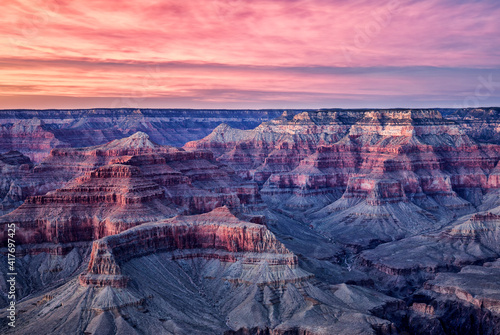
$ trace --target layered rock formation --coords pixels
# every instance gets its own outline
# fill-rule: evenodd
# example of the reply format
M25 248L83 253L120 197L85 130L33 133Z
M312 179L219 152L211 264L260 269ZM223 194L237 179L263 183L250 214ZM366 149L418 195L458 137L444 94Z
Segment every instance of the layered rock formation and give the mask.
M415 333L428 333L439 334L454 333L465 334L469 333L488 334L495 334L499 332L500 318L500 289L498 280L499 268L489 264L485 266L466 266L457 273L440 273L432 280L425 283L423 288L412 297L409 315L405 321L407 329Z
M338 142L319 147L317 152L302 161L296 172L291 172L293 180L308 180L295 186L301 189L346 189L349 179L354 176L378 179L392 179L400 181L404 191L410 199L417 201L425 195L438 196L435 200L449 207L468 206L457 197L456 190L472 201L480 201L474 198L474 190L488 187L488 173L498 161L500 156L498 147L490 145L479 145L462 133L459 127L443 119L436 111L407 111L367 112L362 119L352 126L347 135ZM279 177L275 177L270 179L263 191L271 195L280 195ZM421 201L423 207L431 208L434 206Z
M33 119L2 119L0 125L0 152L5 152L14 150L23 152L27 156L34 162L38 162L47 156L51 149L62 146L70 146L66 143L56 138L54 134L44 129L44 122L36 117L31 118Z
M23 205L13 212L1 218L2 226L12 223L16 223L18 243L28 244L49 242L62 243L91 240L118 233L143 222L155 221L181 213L202 213L223 205L227 205L242 210L258 206L260 202L257 186L249 182L240 182L231 170L214 162L212 153L200 151L188 152L171 147L157 145L150 141L148 135L140 132L128 138L114 141L102 146L77 149L54 149L46 160L35 168L32 176L55 175L61 183L78 175L83 175L72 180L63 187L46 194L28 197Z
M157 184L141 176L139 168L118 164L105 166L90 172L86 175L73 181L65 187L41 196L29 197L21 207L1 219L3 223L15 223L18 231L16 235L18 243L31 244L48 242L59 243L86 241L117 233L145 221L158 220L166 216L173 215L175 211L164 204L165 196L163 189Z
M493 334L497 332L500 318L498 297L500 292L497 281L500 229L500 212L498 207L492 210L462 217L453 224L436 233L417 236L381 245L371 250L364 251L359 257L359 264L376 279L382 290L389 290L398 296L406 298L410 311L402 318L402 314L386 316L401 327L412 332L444 334L451 332L456 333L484 333Z
M460 123L467 134L472 138L479 142L500 144L500 108L477 108L469 109L447 110L443 111L446 118Z
M101 240L94 241L88 272L80 277L80 284L85 285L90 285L122 287L126 286L126 279L121 276L121 270L117 263L153 253L179 251L171 257L175 259L190 258L218 259L225 262L240 262L244 264L252 264L259 263L263 260L270 265L285 265L295 269L298 261L264 226L241 221L232 214L226 206L214 210L209 213L196 216L177 216L171 219L152 224L145 224L117 235L109 236Z
M437 233L413 237L380 246L372 250L363 252L362 257L372 265L374 265L382 271L390 274L418 272L424 270L431 273L444 269L458 269L465 265L476 264L500 257L500 223L499 208L488 212L484 212L461 218L454 224Z
M201 139L208 134L221 123L227 123L233 126L244 129L252 128L263 122L278 116L282 112L273 110L208 110L204 111L175 109L144 109L131 108L127 109L56 110L0 110L0 152L15 150L21 151L37 163L49 154L51 149L59 147L82 147L100 145L116 139L125 138L139 131L147 133L154 142L165 145L181 146L191 140Z
M12 209L28 197L22 206L0 218L0 224L16 223L18 270L19 334L35 333L41 321L49 333L268 334L350 334L354 333L497 334L499 321L498 284L500 201L500 148L496 136L497 108L461 110L345 110L291 111L250 131L222 124L203 140L188 143L183 149L156 144L151 138L165 140L167 125L153 122L154 116L145 111L119 111L114 117L123 128L118 130L108 121L109 111L85 114L71 136L65 116L57 126L44 119L40 129L64 136L75 146L78 134L95 137L95 146L83 148L55 148L40 164L33 166L28 159L15 151L1 156L3 201ZM197 112L192 127L221 121L217 114ZM147 132L121 138L140 123ZM6 277L1 275L0 288L6 292ZM0 305L8 302L5 295L0 294ZM113 141L103 145L98 143L106 137ZM0 323L1 332L10 331L4 323ZM172 122L181 122L182 112Z
M298 267L296 257L263 226L239 220L226 208L219 208L209 213L193 216L180 216L160 222L144 224L121 233L95 241L88 269L77 281L73 280L41 297L33 298L20 305L24 312L19 318L20 327L15 332L28 333L36 326L26 321L35 314L48 333L55 332L96 334L103 331L122 333L141 333L216 334L265 333L271 331L275 334L349 334L353 332L371 334L388 334L396 329L390 322L372 315L372 311L398 308L400 301L366 289L342 284L329 287L317 281L314 276ZM82 313L73 313L76 309Z
M22 204L27 195L23 189L20 180L31 172L33 168L33 164L29 158L16 151L11 151L0 155L0 215L6 214Z
M492 144L479 144L468 136L460 124L443 118L437 110L383 110L379 111L332 111L304 112L294 116L287 112L279 118L251 130L243 131L221 126L203 140L186 144L185 148L207 148L215 152L219 161L229 164L242 175L264 184L260 193L268 204L288 211L305 213L307 219L317 228L347 244L360 247L401 238L441 227L458 216L475 211L474 206L480 205L483 199L483 191L496 186L495 167L500 159L500 147Z
M229 164L242 176L253 179L258 182L264 182L272 173L289 171L296 167L300 161L315 151L319 144L335 142L341 138L348 130L350 125L361 115L355 112L303 112L296 115L292 112L285 111L280 117L265 123L252 130L242 130L233 128L225 124L220 125L208 136L200 141L190 142L185 145L185 149L208 149L215 153L219 160Z

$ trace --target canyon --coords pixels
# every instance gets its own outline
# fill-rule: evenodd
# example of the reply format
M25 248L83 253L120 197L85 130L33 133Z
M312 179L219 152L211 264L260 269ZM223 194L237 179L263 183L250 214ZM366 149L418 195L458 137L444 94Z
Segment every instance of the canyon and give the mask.
M46 157L52 148L71 147L84 147L104 144L113 140L127 137L139 131L147 133L155 143L164 145L181 146L187 141L201 138L209 134L215 127L224 122L242 129L252 128L264 121L272 119L280 115L280 111L272 110L251 111L237 110L223 110L219 111L207 110L167 109L118 109L51 110L0 110L0 152L6 152L12 150L17 150L30 157L32 161L38 163Z
M4 334L35 334L41 321L49 334L328 334L499 334L500 326L500 108L477 108L473 109L307 110L212 111L192 110L142 110L0 111L0 150L0 222L2 261L0 305L7 305L7 225L16 224L18 329L7 327L5 308L0 313L0 328Z

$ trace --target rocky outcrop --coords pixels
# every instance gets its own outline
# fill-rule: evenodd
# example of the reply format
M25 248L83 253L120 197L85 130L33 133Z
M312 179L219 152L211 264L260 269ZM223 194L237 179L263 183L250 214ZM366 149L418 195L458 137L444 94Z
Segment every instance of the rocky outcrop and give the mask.
M139 167L145 177L166 188L167 197L175 204L187 209L189 213L199 213L209 211L215 207L231 203L233 207L241 204L252 204L260 201L255 184L251 182L245 183L235 179L233 171L215 162L212 153L208 151L195 151L187 152L181 149L159 145L151 141L146 133L139 132L129 137L113 141L107 144L95 147L63 149L53 150L48 158L34 168L33 178L48 180L53 180L55 174L56 181L51 186L62 186L66 181L107 164L124 164Z
M271 121L264 123L252 130L245 130L235 129L224 124L219 126L208 136L200 141L190 142L184 146L187 150L196 149L208 149L214 152L219 160L229 164L241 175L259 182L264 182L272 174L276 172L284 172L293 170L302 159L313 153L320 144L336 142L347 132L351 124L360 114L355 112L339 111L302 112L297 114L285 111L281 116Z
M33 168L33 164L29 158L16 151L10 151L0 155L0 215L6 214L22 204L22 202L27 196L26 191L22 186L20 180L27 175L30 174Z
M114 287L124 287L128 280L121 275L121 271L118 264L131 259L158 252L178 252L172 254L173 259L191 258L217 259L224 262L240 262L244 264L256 264L264 260L270 265L285 265L293 268L297 267L297 258L292 254L269 232L265 226L242 221L235 217L226 206L214 210L209 213L196 216L179 216L152 224L145 224L138 227L94 242L90 261L87 273L80 276L81 285L110 285ZM291 278L288 280L300 280Z
M112 141L106 144L92 147L53 149L48 157L34 168L34 172L35 176L48 177L57 173L60 179L66 181L70 180L87 172L110 163L119 162L132 156L136 155L165 152L166 153L179 151L172 147L159 145L151 141L148 135L142 132L137 132L131 136L123 139Z
M499 269L494 267L466 266L458 273L439 273L436 278L425 283L424 288L415 294L412 309L415 313L408 318L408 330L413 331L428 332L438 324L440 331L435 333L446 333L495 334L499 332L500 308L498 280Z
M311 215L314 227L324 232L336 240L357 249L369 247L380 243L399 239L435 228L438 223L433 215L409 201L400 182L392 179L379 179L363 177L352 177L349 181L347 188L343 196L338 200Z
M497 314L500 314L500 288L498 280L500 272L500 269L492 267L468 266L461 269L460 273L440 273L432 280L425 283L424 289L443 295L469 303L478 308L482 308L487 309Z
M137 133L128 138L117 140L101 146L82 148L63 148L51 150L49 155L40 163L34 166L30 165L30 169L26 170L23 164L23 174L18 173L14 176L10 175L9 180L12 182L15 178L15 188L12 190L17 193L16 201L11 203L10 207L6 208L5 212L13 210L23 202L28 196L39 196L44 195L48 192L53 191L62 187L69 181L86 173L112 162L119 162L125 159L129 159L133 154L144 154L156 152L175 152L180 150L170 147L158 145L150 141L148 135L141 133ZM5 188L9 186L4 185Z
M115 164L105 166L90 172L70 183L65 187L41 196L35 196L27 198L24 204L16 210L0 219L3 226L12 223L16 224L17 230L16 237L19 244L33 244L46 242L63 243L93 240L100 237L120 232L142 222L162 219L166 216L172 215L176 212L164 204L165 196L163 189L157 184L141 176L139 168L125 165Z
M73 136L64 116L56 126L45 118L39 127L76 144L78 135L94 137L96 146L81 148L54 148L41 164L34 166L16 151L0 156L6 203L24 204L0 218L2 236L5 241L5 224L15 223L19 277L19 333L34 333L40 321L50 333L144 333L283 334L402 333L453 334L498 332L498 275L500 211L499 186L500 147L494 138L496 108L480 110L329 110L288 112L251 130L237 129L238 120L229 120L204 139L189 143L182 149L161 145L166 114L155 116L146 110L84 113L81 122L73 124ZM196 114L190 128L215 121L213 113ZM138 126L142 132L123 138L123 134ZM107 118L111 113L121 128L116 128ZM0 288L6 288L6 276L0 276ZM0 306L8 301L5 295L0 294ZM0 322L0 332L11 331ZM112 141L101 145L100 140L109 137ZM477 124L490 129L484 133Z
M246 328L261 333L288 334L296 332L319 335L361 333L390 333L396 330L389 321L373 316L371 311L397 304L397 300L368 289L344 284L329 286L317 281L312 274L301 269L297 263L297 257L285 248L265 226L242 221L233 215L228 208L222 207L205 214L190 216L180 216L159 222L144 224L115 235L94 241L88 269L78 278L54 289L44 295L30 299L20 305L24 312L18 317L20 326L15 332L28 333L32 328L32 323L22 322L36 314L48 331L72 333L85 332L93 334L96 330L111 329L125 333L132 328L148 334L152 331L165 332L175 328L178 334L187 334L202 329L201 333L244 333ZM0 328L8 334L10 330L0 324Z
M0 111L0 152L5 152L11 150L18 150L25 154L37 163L47 156L51 149L63 146L74 147L83 147L99 145L130 136L139 131L147 133L153 141L162 145L183 146L187 141L200 139L207 135L221 123L226 123L238 128L245 129L253 128L263 122L279 116L282 111L270 110L217 110L147 109L128 108L130 109L98 109L76 110L6 110Z
M468 109L448 110L443 112L446 118L454 121L460 123L467 135L479 142L500 144L500 108L472 108Z
M44 122L36 117L29 119L4 119L0 121L0 152L12 151L15 150L20 151L30 158L34 162L38 162L47 156L51 149L62 146L68 146L68 144L56 138L54 134L44 129Z
M497 209L496 211L479 213L461 219L455 224L436 233L422 236L417 236L386 244L362 253L361 258L365 264L387 274L394 275L407 274L423 272L436 273L440 271L457 270L466 265L479 264L500 257L500 217Z
M495 186L495 167L500 158L500 146L486 144L479 144L467 136L458 124L443 118L437 110L389 110L383 111L358 112L362 117L349 127L348 133L338 141L319 145L312 154L301 160L293 170L285 172L275 172L268 178L261 191L264 200L273 206L290 211L305 211L308 218L320 230L343 241L361 238L354 243L364 247L373 244L400 238L439 228L459 216L473 211L483 200L483 191Z
M114 141L102 146L76 149L54 149L48 159L35 168L30 178L35 178L34 175L55 175L62 181L74 178L63 187L46 194L28 197L23 205L8 215L0 218L3 228L6 224L15 223L18 229L18 243L28 244L45 242L64 243L80 241L88 241L115 234L141 223L151 221L157 221L180 213L187 214L202 213L224 205L244 211L261 205L257 186L251 182L243 182L237 178L232 170L213 161L213 154L205 151L195 151L187 152L180 149L154 144L145 133L138 133L128 138Z
M417 198L423 194L438 195L446 205L452 208L465 205L457 197L457 192L474 201L471 190L488 188L488 173L497 163L500 157L500 147L488 145L479 145L462 133L458 125L442 119L438 112L428 111L410 111L366 112L363 118L351 127L348 134L338 142L321 145L315 153L301 161L299 167L290 174L299 176L287 178L294 180L309 179L309 183L290 186L313 189L324 188L332 190L339 188L346 189L349 179L354 176L375 176L379 179L388 178L400 181L408 198ZM263 191L271 195L279 195L280 186L276 185L282 178L274 177L270 179Z
M386 177L400 181L409 198L415 198L422 194L438 195L448 208L467 207L456 195L476 205L482 201L478 190L489 187L488 178L490 172L500 159L500 148L494 145L478 144L466 134L463 124L443 118L438 110L388 110L362 111L313 111L299 113L287 112L280 117L251 130L242 131L223 124L205 139L185 144L186 149L201 148L212 150L219 160L230 165L239 173L260 183L267 181L262 193L283 199L291 198L293 207L301 195L305 198L316 195L323 197L327 194L340 198L339 189L345 190L350 177L378 174L377 179Z

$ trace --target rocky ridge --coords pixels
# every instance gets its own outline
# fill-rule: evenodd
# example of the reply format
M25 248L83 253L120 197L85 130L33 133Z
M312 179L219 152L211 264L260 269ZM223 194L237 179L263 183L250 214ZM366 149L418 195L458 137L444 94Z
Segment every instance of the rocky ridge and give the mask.
M350 269L368 273L380 291L406 299L408 310L383 315L395 322L399 328L414 332L440 334L488 331L494 335L498 318L495 286L486 279L496 271L487 263L498 259L498 182L499 147L496 140L498 111L494 109L446 111L443 116L438 110L412 110L362 111L343 128L339 139L321 142L320 135L314 136L312 148L305 140L303 146L310 154L297 159L293 149L287 154L288 143L279 143L278 149L288 161L267 159L273 154L248 161L255 162L247 177L260 183L263 200L273 209L291 216L305 225L347 248L345 262ZM264 127L249 131L234 131L225 126L203 140L189 143L184 148L211 148L221 161L241 169L236 153L255 142L252 138L283 138L284 142L316 128L311 121L318 112L308 112L309 117L301 116L303 124L289 125L294 116L287 113L274 121L284 127L276 133ZM276 148L275 140L258 144L263 148ZM491 291L475 292L474 286L491 287ZM254 174L260 169L267 170L267 175ZM235 134L246 134L234 143Z
M257 187L250 182L240 182L231 170L214 162L212 153L200 151L188 152L171 147L157 145L150 141L147 134L137 133L128 138L114 141L102 146L74 149L54 149L49 157L34 169L33 175L57 175L61 181L70 180L62 187L43 195L31 196L16 210L0 218L3 228L8 223L15 223L18 230L18 243L28 244L49 242L54 243L64 243L80 241L90 241L101 237L118 233L143 222L155 221L181 213L185 214L206 212L223 205L242 209L249 206L259 206L260 200Z
M207 110L203 111L178 109L140 109L136 108L117 109L60 110L0 110L0 153L16 149L31 158L33 162L38 163L46 157L52 148L67 147L84 147L101 145L114 140L128 137L139 131L147 133L154 142L164 145L181 146L188 141L202 138L210 133L215 127L224 122L236 127L245 129L252 128L279 115L281 111L269 110L255 110L251 111L237 110Z
M47 333L76 332L96 333L103 330L114 329L118 332L149 332L170 333L173 328L178 334L198 333L238 333L253 329L272 329L276 334L303 333L318 334L349 333L353 330L367 334L390 333L393 327L390 322L370 315L373 309L396 307L399 301L368 290L343 284L330 287L318 282L313 275L301 269L297 263L297 258L262 225L242 221L234 216L226 206L206 214L174 217L165 221L145 224L112 236L94 241L88 269L79 278L47 293L43 299L37 298L26 300L21 306L26 311L19 317L23 323L22 332L29 332L36 326L27 321L33 315L44 322ZM75 309L82 310L81 314L71 315Z
M185 148L207 148L214 151L220 161L228 164L242 175L262 184L261 194L267 203L287 211L305 212L312 225L330 235L360 247L401 238L441 227L459 215L474 212L474 207L481 203L484 190L496 187L496 166L500 159L500 146L480 143L469 137L459 123L446 119L436 110L379 110L354 112L348 111L285 113L279 118L251 130L236 130L222 125L203 140L187 143ZM357 241L351 240L355 231L364 231ZM368 230L360 229L368 224ZM243 173L244 166L250 167Z

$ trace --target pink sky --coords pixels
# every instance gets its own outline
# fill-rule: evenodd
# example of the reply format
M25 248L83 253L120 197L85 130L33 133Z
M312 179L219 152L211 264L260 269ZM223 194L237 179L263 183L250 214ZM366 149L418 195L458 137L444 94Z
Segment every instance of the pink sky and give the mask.
M224 108L276 108L436 106L451 107L500 105L500 4L496 1L435 0L421 1L394 0L382 1L314 0L178 0L174 1L32 0L0 0L2 15L0 19L0 108L163 107Z

